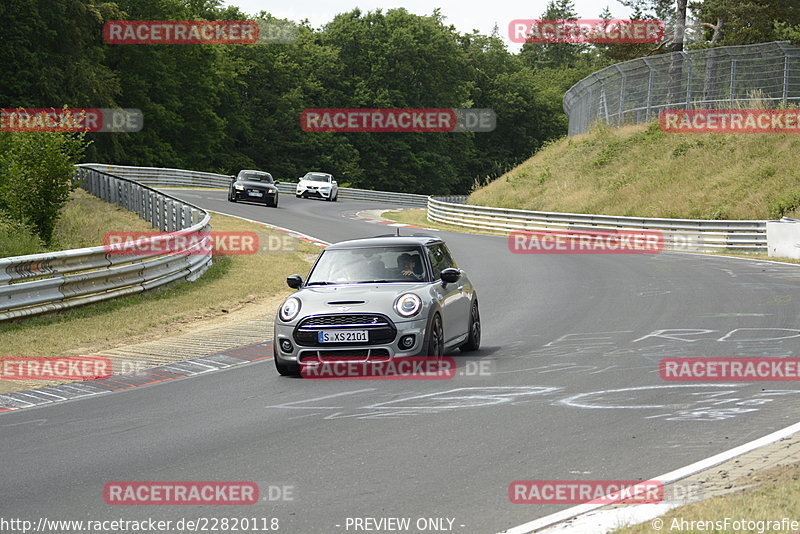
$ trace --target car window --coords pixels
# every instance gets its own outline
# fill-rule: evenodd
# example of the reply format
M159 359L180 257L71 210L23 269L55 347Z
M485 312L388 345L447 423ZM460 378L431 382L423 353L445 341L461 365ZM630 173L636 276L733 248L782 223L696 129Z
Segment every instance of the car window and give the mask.
M331 177L329 175L317 174L306 174L305 179L310 181L325 182L329 182L331 181Z
M238 176L238 180L255 181L270 183L274 182L273 181L272 176L267 173L242 173Z
M384 282L416 282L426 280L427 275L419 247L393 246L391 247L376 247L349 249L336 249L324 251L309 276L307 284L312 285Z
M427 253L430 260L434 279L439 279L441 276L441 271L447 268L456 267L454 262L449 252L443 244L437 244L426 247Z

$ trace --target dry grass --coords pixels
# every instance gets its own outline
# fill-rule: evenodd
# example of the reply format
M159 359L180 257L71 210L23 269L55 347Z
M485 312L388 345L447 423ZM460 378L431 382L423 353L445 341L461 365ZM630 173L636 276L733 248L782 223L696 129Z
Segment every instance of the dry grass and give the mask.
M598 125L589 133L558 141L544 148L523 164L472 194L470 204L534 210L654 217L715 219L762 219L797 215L800 211L800 136L789 134L668 134L661 131L656 123L615 129Z
M678 528L682 521L724 521L726 517L732 520L761 521L779 521L783 518L796 521L800 520L798 513L800 509L800 463L757 472L752 476L741 482L741 484L753 484L757 486L748 490L742 489L729 495L687 505L677 508L662 516L663 527L660 531L653 528L651 520L636 526L614 530L614 534L636 534L658 532L679 532L686 534L701 532L750 533L760 531L756 529L733 529L729 525L728 529L698 528ZM762 531L773 533L792 533L798 530L769 528Z
M241 255L215 256L213 265L197 282L177 284L158 292L127 297L76 309L53 315L33 318L16 323L0 324L1 356L56 356L112 348L131 342L173 334L191 323L216 320L246 305L262 314L265 302L274 304L267 313L272 314L280 299L293 291L284 283L287 275L297 273L306 274L309 268L309 260L319 252L318 248L303 241L292 239L294 251ZM262 242L270 234L284 238L284 233L267 231L264 227L226 216L213 215L214 231L254 231L260 234Z
M104 201L80 189L71 192L70 200L62 209L54 231L52 243L47 247L33 234L27 229L0 219L0 257L23 255L102 245L105 232L112 231L140 231L153 229L149 223L139 218L136 214L116 205Z

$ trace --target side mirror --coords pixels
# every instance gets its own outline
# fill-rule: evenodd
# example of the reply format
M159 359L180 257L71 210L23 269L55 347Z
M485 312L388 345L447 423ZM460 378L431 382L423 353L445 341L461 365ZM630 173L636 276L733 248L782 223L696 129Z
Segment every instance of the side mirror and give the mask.
M454 283L458 281L462 273L458 269L452 268L446 268L441 273L441 279L445 284L450 283Z
M274 185L280 185L280 181L274 181Z
M295 274L287 277L286 281L288 286L293 289L297 289L301 287L303 283L302 276Z
M333 182L332 180L332 185L336 186L337 184L338 183L334 180Z

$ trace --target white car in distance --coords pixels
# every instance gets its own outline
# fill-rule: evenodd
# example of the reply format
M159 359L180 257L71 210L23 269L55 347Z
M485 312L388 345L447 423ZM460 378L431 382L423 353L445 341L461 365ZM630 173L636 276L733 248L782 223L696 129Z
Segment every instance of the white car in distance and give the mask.
M331 174L318 172L308 172L305 176L300 179L296 189L296 198L321 198L328 201L336 201L338 198L338 185Z

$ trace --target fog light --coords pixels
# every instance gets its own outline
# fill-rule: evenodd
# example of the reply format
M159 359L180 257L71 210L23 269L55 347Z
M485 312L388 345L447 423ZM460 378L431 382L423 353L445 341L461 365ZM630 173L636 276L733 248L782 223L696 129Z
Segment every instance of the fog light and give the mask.
M280 339L280 346L282 351L286 353L290 353L293 349L293 345L290 341L286 339L282 339L281 341Z
M413 335L408 335L404 336L400 339L399 346L403 349L409 349L414 346L415 340L415 336Z

